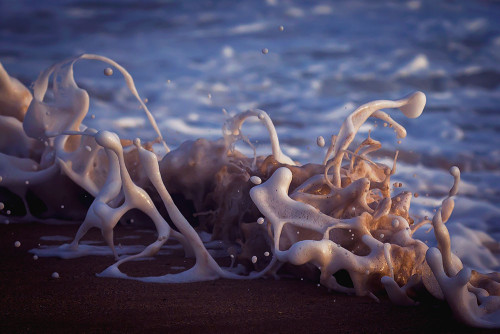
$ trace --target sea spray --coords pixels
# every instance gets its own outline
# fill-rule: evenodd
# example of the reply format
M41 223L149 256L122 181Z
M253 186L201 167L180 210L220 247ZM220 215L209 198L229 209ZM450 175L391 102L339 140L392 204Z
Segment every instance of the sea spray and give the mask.
M369 136L353 152L349 147L359 129L370 116L381 119L392 127L399 138L405 137L407 131L380 108L398 108L409 118L419 117L427 100L422 92L417 92L399 100L374 101L361 106L348 116L326 150L323 164L299 164L283 153L273 123L264 110L249 110L227 119L223 127L223 139L216 141L201 140L187 142L171 152L160 132L153 117L136 91L132 78L119 64L107 58L95 55L83 55L56 64L41 74L34 86L34 97L18 82L0 70L0 108L3 129L25 139L10 145L19 147L17 152L31 152L33 157L3 153L0 162L2 185L21 198L26 209L25 221L32 219L26 194L32 187L57 182L66 189L81 189L80 194L90 193L94 198L73 241L46 252L34 248L35 255L75 257L87 254L90 246L80 244L81 239L91 227L98 227L117 261L98 276L133 279L149 282L191 282L221 278L248 279L275 275L283 263L299 266L303 272L320 272L319 283L336 291L377 298L375 294L384 288L392 302L404 305L415 305L425 289L436 298L446 300L458 319L471 326L500 327L500 305L497 286L500 280L497 274L483 274L464 267L461 260L451 252L451 243L446 223L451 216L460 181L460 170L454 166L450 171L454 179L453 186L431 219L416 221L410 212L412 192L392 188L390 179L396 173L397 151L391 166L371 161L369 154L380 149L382 144ZM122 140L113 132L88 128L81 123L89 109L89 98L86 91L78 87L73 77L73 64L82 59L98 60L113 66L122 73L131 92L139 101L167 154L161 158L152 151L152 143ZM187 255L196 258L196 264L187 270L156 277L132 277L118 269L121 264L139 258L155 255L171 239L178 240ZM152 219L158 234L157 240L133 255L119 257L114 245L113 230L125 213L137 208ZM212 232L212 239L222 239L232 263L230 268L222 268L208 250L208 243L204 242L174 201L170 191L180 194L193 205L200 227ZM242 134L242 125L248 117L257 117L267 129L271 141L272 155L247 157L235 149L234 143L240 139L251 145L250 139ZM68 219L65 208L73 208L75 200L67 197L63 204L42 191L38 194L53 210L53 216ZM439 248L430 248L423 242L413 238L413 234L431 222ZM53 86L54 102L44 101L50 75L55 77ZM345 285L335 276L342 270L348 273L353 286ZM160 205L166 209L174 229L159 212ZM234 264L249 262L245 270ZM318 139L318 146L324 146L324 140Z

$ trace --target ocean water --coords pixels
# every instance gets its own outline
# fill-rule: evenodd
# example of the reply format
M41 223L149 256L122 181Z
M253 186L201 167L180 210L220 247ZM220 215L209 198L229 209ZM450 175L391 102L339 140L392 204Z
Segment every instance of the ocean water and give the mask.
M469 261L479 268L500 268L499 255L484 249L480 236L485 233L500 241L500 3L496 1L297 1L268 0L264 1L103 1L72 0L68 1L2 0L0 4L0 60L9 73L29 86L43 69L58 61L83 53L95 53L109 57L126 67L133 76L140 94L148 103L168 144L174 148L187 139L220 137L225 109L230 114L257 107L268 112L275 123L284 152L302 163L322 161L326 149L315 146L316 137L322 135L326 139L337 133L344 118L359 105L375 99L395 99L419 89L427 95L427 105L421 117L410 121L396 111L388 112L407 129L408 135L399 145L392 129L384 128L381 122L369 121L358 134L358 140L364 139L370 129L373 138L381 141L384 149L377 157L389 163L396 149L401 152L395 181L404 183L402 189L420 193L413 201L412 212L416 217L431 216L453 183L447 171L452 165L460 166L463 181L449 225L458 252L475 252L478 258ZM91 109L84 124L99 129L112 129L125 138L142 137L145 141L155 137L150 125L127 89L120 75L103 76L104 64L82 61L75 66L76 82L91 95ZM267 134L259 122L245 122L244 133L257 145L259 154L271 152ZM421 229L418 236L432 244L432 234ZM481 241L475 241L466 233L473 233ZM243 144L240 149L251 153Z

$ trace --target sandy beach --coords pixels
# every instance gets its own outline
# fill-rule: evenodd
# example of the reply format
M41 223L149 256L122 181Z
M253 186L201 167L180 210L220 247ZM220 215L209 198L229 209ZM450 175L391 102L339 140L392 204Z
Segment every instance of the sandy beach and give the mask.
M112 256L89 256L68 260L53 258L41 258L35 260L29 250L40 245L60 244L62 241L47 241L43 236L72 236L77 229L76 225L12 224L0 226L0 333L78 333L109 332L218 333L296 333L300 332L319 333L417 333L428 332L455 333L460 332L479 333L495 332L468 328L455 321L447 305L433 301L428 301L417 307L404 308L393 305L383 296L379 304L370 299L332 293L310 281L297 279L219 280L201 283L179 284L149 284L140 282L96 277L95 273L102 271L113 262ZM134 263L121 268L130 275L161 275L174 268L191 265L192 261L176 254ZM154 234L147 231L134 231L120 225L116 230L115 238L116 242L144 244L154 238ZM89 232L89 240L99 240L99 230ZM141 239L123 238L131 235L140 235ZM58 272L61 278L53 279L52 272ZM22 242L20 247L13 246L16 241Z

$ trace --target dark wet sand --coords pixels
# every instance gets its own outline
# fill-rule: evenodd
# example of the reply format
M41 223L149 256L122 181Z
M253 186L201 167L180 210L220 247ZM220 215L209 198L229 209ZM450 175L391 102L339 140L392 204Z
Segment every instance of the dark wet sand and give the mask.
M60 244L62 241L41 241L39 237L59 235L72 236L76 232L77 226L60 226L36 224L0 225L0 333L68 333L117 332L140 333L149 332L180 333L356 333L491 332L468 328L456 322L445 304L434 302L416 307L406 308L393 305L385 298L378 304L370 299L331 293L311 282L292 279L240 281L222 280L200 283L178 284L148 284L140 282L96 277L95 273L102 271L113 262L112 257L100 256L91 256L70 260L51 258L41 258L35 261L28 251L38 245ZM121 268L131 275L156 275L165 274L170 266L189 266L184 258L163 255L151 261L136 262ZM115 235L116 243L143 244L154 239L152 233L134 232L119 226ZM122 236L142 235L141 239L121 239ZM98 240L99 232L95 231L91 233L92 240ZM61 274L59 279L50 278L53 271ZM22 242L19 248L13 247L16 240Z

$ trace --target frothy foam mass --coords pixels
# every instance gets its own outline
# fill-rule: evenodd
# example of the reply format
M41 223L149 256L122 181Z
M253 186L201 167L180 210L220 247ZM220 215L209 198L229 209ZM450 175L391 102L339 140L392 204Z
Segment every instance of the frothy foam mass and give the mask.
M397 151L391 166L372 161L369 155L383 146L369 135L354 151L349 149L359 129L370 116L380 119L392 126L399 138L406 137L406 130L381 109L398 109L408 118L420 117L427 99L421 91L398 100L380 100L364 104L349 115L327 147L323 164L300 164L283 153L271 117L263 110L250 110L228 118L223 125L222 139L213 141L202 139L185 142L171 151L161 134L152 115L137 92L132 77L122 66L105 57L86 54L53 65L39 76L33 87L33 94L0 66L0 125L1 129L0 166L1 187L6 197L2 203L18 202L13 220L38 221L82 221L72 242L57 247L34 249L35 256L55 256L70 258L91 254L113 254L116 262L97 275L163 283L203 281L221 278L246 279L277 275L282 266L294 267L293 272L318 279L321 284L334 291L372 297L384 290L393 302L400 305L416 305L427 290L434 297L448 302L456 317L467 325L479 327L500 327L500 274L472 270L453 254L450 235L445 224L451 217L460 182L460 171L456 166L451 168L451 189L432 218L416 221L409 208L414 194L391 187L391 177L396 173ZM102 61L120 72L148 118L158 138L153 142L143 143L137 138L132 141L120 138L113 132L88 128L82 122L89 109L89 94L74 81L73 64L84 59ZM153 277L131 277L119 269L123 263L157 254L172 239L181 244L187 256L196 258L195 266L184 271ZM112 230L130 210L140 210L154 223L158 236L154 242L130 256L130 250L118 252L115 247ZM243 123L252 116L261 122L269 133L272 153L268 156L258 156L248 137L243 134ZM82 245L81 240L91 228L99 228L111 252L89 245ZM432 224L438 247L430 247L413 236L425 224ZM231 267L223 268L215 260L209 248L223 249L222 256L231 257ZM234 147L240 139L252 147L255 155L248 157ZM160 157L153 149L154 142L161 144L166 154ZM485 237L477 242L492 246L491 239ZM327 146L323 137L318 137L318 147ZM113 75L113 68L107 67L104 75ZM347 283L339 276L348 273ZM198 224L194 229L193 216ZM81 198L88 198L89 206Z

